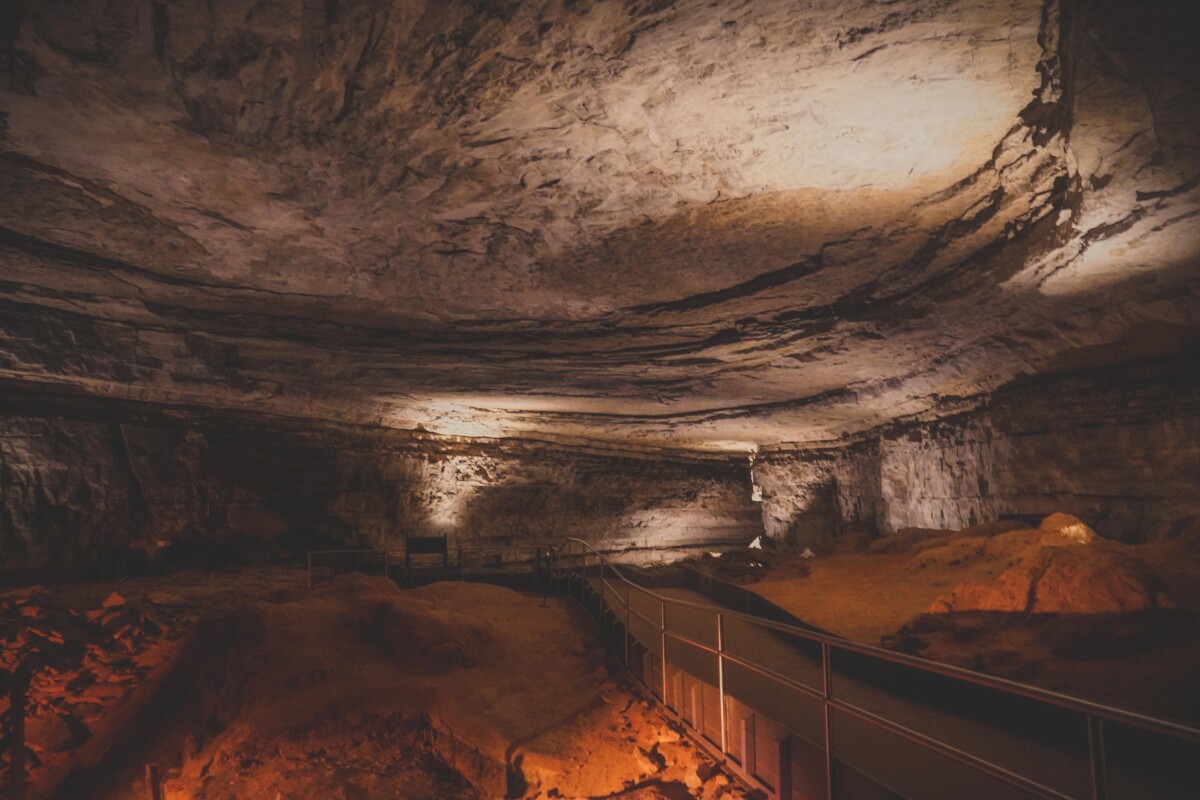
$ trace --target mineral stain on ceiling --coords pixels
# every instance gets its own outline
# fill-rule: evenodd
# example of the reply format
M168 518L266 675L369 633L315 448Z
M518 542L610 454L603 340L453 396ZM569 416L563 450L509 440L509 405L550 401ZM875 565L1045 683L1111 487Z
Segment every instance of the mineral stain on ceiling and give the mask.
M929 414L1071 361L1072 354L1184 347L1200 328L1200 96L1200 60L1184 42L1186 3L1055 0L772 1L554 0L527 2L17 0L0 20L0 379L97 395L482 436L523 436L725 451L837 438L906 416Z

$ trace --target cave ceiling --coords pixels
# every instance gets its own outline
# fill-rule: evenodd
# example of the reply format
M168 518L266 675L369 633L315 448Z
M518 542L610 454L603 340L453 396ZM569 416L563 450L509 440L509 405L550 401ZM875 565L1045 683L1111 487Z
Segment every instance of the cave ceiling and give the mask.
M0 4L0 376L12 384L157 403L245 410L472 436L524 436L719 450L834 439L900 418L939 413L1027 375L1185 347L1200 324L1200 167L1197 59L1177 4L1019 0L795 2L295 0L31 1Z

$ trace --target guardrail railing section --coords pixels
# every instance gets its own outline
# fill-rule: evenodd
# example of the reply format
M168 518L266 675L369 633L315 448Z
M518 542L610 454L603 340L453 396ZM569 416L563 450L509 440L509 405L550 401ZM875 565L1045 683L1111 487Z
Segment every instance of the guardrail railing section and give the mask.
M405 586L420 585L437 580L488 581L491 577L504 573L528 573L540 580L548 563L550 549L543 545L468 545L448 548L448 558L428 553L414 554L412 559L406 559L404 550L354 549L311 551L307 554L308 588L323 584L338 575L357 573L392 577Z
M1200 730L852 642L822 633L658 593L634 584L588 544L574 538L554 552L551 573L559 588L575 595L597 621L607 649L709 749L746 780L777 800L1025 799L1074 800L1193 800L1200 795Z

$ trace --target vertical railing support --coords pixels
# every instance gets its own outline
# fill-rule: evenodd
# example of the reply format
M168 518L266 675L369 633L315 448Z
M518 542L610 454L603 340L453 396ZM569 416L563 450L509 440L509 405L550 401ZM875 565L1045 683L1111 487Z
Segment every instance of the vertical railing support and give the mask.
M792 764L792 735L785 735L778 741L778 782L775 795L780 800L792 800L793 787Z
M1103 719L1088 714L1087 720L1089 747L1089 754L1092 782L1092 800L1107 800L1108 793L1107 788L1106 756L1105 751Z
M663 705L669 707L667 685L668 679L666 645L667 641L666 630L666 605L665 600L660 600L660 629L661 663L661 678L662 684L661 688Z
M724 631L723 614L716 612L716 644L718 664L719 717L720 729L720 744L722 755L728 752L728 743L727 720L724 657Z
M629 585L625 583L625 596L624 645L625 665L626 669L630 669L630 642L631 638L630 623L630 592Z
M825 761L827 789L827 800L836 800L838 794L836 780L836 764L834 750L834 735L833 710L830 704L832 697L832 676L831 653L829 643L823 641L821 645L823 685L824 732L825 744Z

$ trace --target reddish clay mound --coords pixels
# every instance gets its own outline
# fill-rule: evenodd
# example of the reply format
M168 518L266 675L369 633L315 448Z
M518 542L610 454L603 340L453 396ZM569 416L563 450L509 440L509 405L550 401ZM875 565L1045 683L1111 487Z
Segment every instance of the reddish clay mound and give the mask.
M547 602L494 586L444 583L404 592L386 579L346 576L312 590L296 589L300 575L265 585L258 571L201 578L195 586L176 576L173 587L200 617L171 655L172 671L155 682L133 667L115 674L143 699L137 717L110 712L86 745L57 754L66 783L41 771L37 794L113 800L128 798L148 763L160 764L168 797L194 800L261 797L344 798L428 797L483 798L539 796L717 800L742 796L702 753L652 709L609 678L589 622L566 599ZM97 628L104 663L159 637L149 631L152 609L139 582L126 583L127 603L114 600L90 614L51 607L29 593L6 596L0 621L20 622L20 641L43 645L40 629ZM82 715L90 689L75 684L86 670L101 674L82 646L80 664L71 663L70 709ZM36 729L37 742L66 739L70 733ZM96 587L80 607L91 608L106 596Z
M924 554L916 560L923 564L931 559L952 557L951 564L978 558L1008 558L1015 562L991 582L964 582L931 604L928 612L983 611L1104 614L1141 611L1173 607L1152 568L1122 545L1098 540L1093 530L1077 519L1065 514L1055 514L1045 519L1037 531L1018 531L987 539L964 539Z

